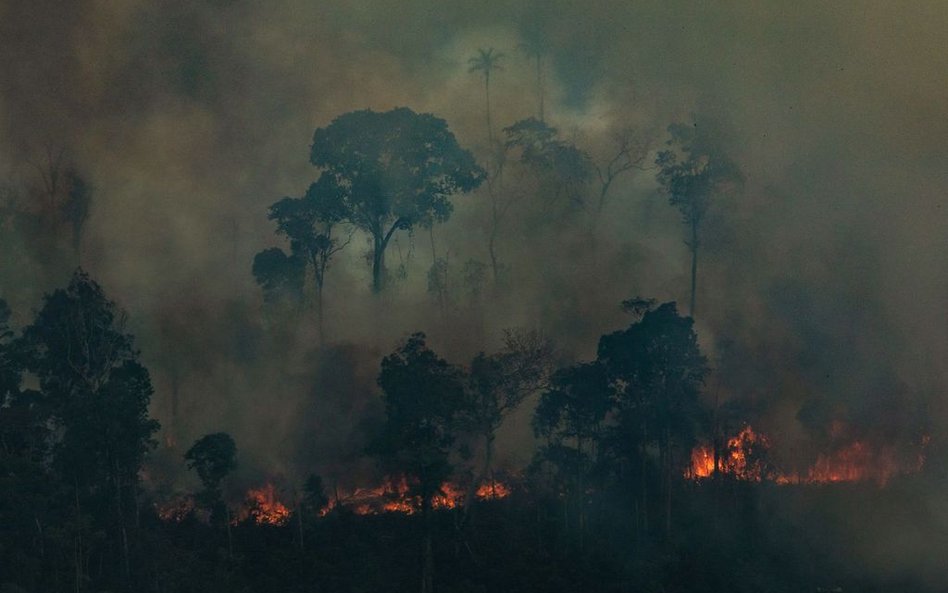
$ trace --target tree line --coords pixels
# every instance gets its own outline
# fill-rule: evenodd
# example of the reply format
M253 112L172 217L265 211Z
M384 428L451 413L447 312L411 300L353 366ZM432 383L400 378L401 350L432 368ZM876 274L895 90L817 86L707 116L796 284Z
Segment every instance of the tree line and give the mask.
M260 251L251 268L268 304L289 303L302 306L309 278L322 337L326 276L335 256L352 242L354 232L368 237L372 293L381 293L392 280L385 256L396 233L428 230L431 241L432 262L427 279L429 292L443 309L450 298L448 284L448 256L438 256L432 229L452 217L454 198L482 189L486 191L486 263L473 256L462 264L463 285L476 299L486 290L488 268L494 292L504 288L510 276L499 251L502 232L517 232L555 222L575 225L584 211L591 218L590 241L595 252L597 223L619 178L635 170L646 170L651 155L658 189L680 213L687 230L686 244L691 255L689 314L694 315L701 229L714 197L739 187L743 176L712 133L695 124L671 124L665 149L654 151L654 133L628 127L613 132L608 157L599 161L540 118L529 117L503 128L503 141L495 140L491 126L489 93L490 75L504 55L488 48L472 59L472 70L485 73L489 147L478 163L471 151L460 146L446 121L431 114L420 114L403 107L384 112L364 110L342 114L314 133L309 158L320 174L301 197L285 197L271 204L268 215L288 245L289 251L276 247Z

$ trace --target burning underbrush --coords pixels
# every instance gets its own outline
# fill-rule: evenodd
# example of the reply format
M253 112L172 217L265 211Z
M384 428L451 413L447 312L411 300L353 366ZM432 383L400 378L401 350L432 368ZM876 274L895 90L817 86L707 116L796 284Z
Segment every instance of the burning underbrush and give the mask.
M240 523L251 520L258 525L284 525L289 519L291 515L290 509L278 498L275 486L268 482L263 487L250 489L246 494L244 503L236 514L236 522Z
M325 515L337 508L343 508L359 515L370 515L391 512L413 514L421 510L421 498L414 494L406 479L403 477L395 480L389 479L379 486L368 488L356 488L349 492L340 492L321 513ZM463 505L468 492L456 483L446 482L441 485L438 493L432 498L432 509L451 509ZM482 483L473 493L475 500L481 501L503 499L510 495L511 489L507 483L501 481L493 480Z
M338 489L319 512L319 516L325 516L336 510L344 510L359 515L376 515L388 513L415 514L421 510L421 499L412 490L407 480L403 477L395 479L386 479L382 484L372 487L357 487L350 490ZM233 524L251 522L257 525L281 526L286 524L296 511L291 496L283 493L270 481L261 486L248 489L243 500L231 514ZM438 492L432 499L432 508L436 510L452 509L463 505L466 498L471 494L476 501L486 501L504 499L511 494L511 484L498 480L487 480L471 492L456 483L448 482L442 484ZM210 513L199 507L192 495L176 495L165 501L154 505L159 520L178 523L192 516L202 522L209 522Z
M874 444L866 440L855 440L837 445L826 452L819 453L811 464L803 470L779 468L771 454L772 442L768 437L747 425L716 450L711 443L698 444L691 452L691 462L685 473L685 477L698 480L712 477L715 473L744 481L770 481L780 484L822 484L842 482L873 482L883 486L895 477L920 472L924 464L928 437L923 437L910 455L898 450L895 446Z

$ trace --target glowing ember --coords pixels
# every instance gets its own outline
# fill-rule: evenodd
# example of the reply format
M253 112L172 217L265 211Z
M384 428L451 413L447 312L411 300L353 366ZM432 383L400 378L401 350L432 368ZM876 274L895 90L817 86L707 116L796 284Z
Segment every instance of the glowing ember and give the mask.
M389 479L383 485L372 488L358 488L348 494L341 494L338 501L334 500L319 514L323 517L339 505L358 515L372 515L384 513L394 513L413 514L421 510L421 499L417 496L411 495L409 486L404 477L396 480ZM455 483L444 482L432 499L432 508L437 510L452 509L462 505L465 497L465 489ZM510 493L510 486L495 480L492 484L484 483L477 489L475 495L478 500L492 500L506 498Z
M893 450L885 449L875 453L867 443L857 441L831 454L821 454L809 470L806 482L811 483L827 483L871 480L883 485L900 472Z
M186 495L179 495L164 503L155 503L155 509L159 519L165 522L173 522L178 523L182 521L195 511L195 502L193 497Z
M246 496L246 505L238 515L238 521L243 521L250 517L258 525L272 525L276 526L283 525L287 522L290 516L290 510L281 502L277 499L274 485L269 483L261 488L249 490Z
M480 500L492 500L501 499L507 497L510 493L508 486L501 482L494 480L495 481L486 482L479 487L476 492L476 497Z

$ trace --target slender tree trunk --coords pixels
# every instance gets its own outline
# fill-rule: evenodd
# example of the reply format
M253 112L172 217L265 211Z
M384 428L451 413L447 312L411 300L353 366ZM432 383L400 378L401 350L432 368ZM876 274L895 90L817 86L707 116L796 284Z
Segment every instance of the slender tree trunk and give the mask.
M692 254L691 271L691 295L689 315L694 318L695 312L696 290L697 259L698 245L698 238L697 223L695 220L691 225L691 250Z
M324 345L325 340L324 331L324 314L323 291L323 282L317 280L316 287L317 322L319 342L321 346Z
M126 583L126 587L130 588L130 569L129 548L126 521L122 501L120 474L117 463L113 465L115 488L117 518L118 518L122 541L124 575Z
M489 255L491 262L493 280L495 288L497 287L499 279L498 262L496 251L496 241L499 223L495 220L493 220L489 238L488 249L489 247Z
M493 139L492 130L491 109L490 100L490 71L485 69L485 83L486 105L486 119L488 134L489 150L493 150L494 143Z
M82 550L81 527L81 511L79 497L78 479L74 476L75 507L76 513L77 530L75 540L75 593L81 593L82 571Z
M372 270L373 278L373 292L378 295L382 290L383 256L383 244L380 237L374 237L373 260L373 266Z
M424 527L423 552L423 563L422 574L421 593L433 593L433 577L434 567L432 541L432 522L431 503L430 496L426 496L422 502L422 508Z
M300 501L297 501L297 506L296 510L298 527L299 543L300 553L304 552L304 535L302 513L302 505Z
M665 508L665 535L666 541L671 541L672 523L672 472L671 445L669 429L667 427L664 431L664 442L662 455L663 459L664 504Z
M542 76L541 56L538 52L536 56L536 64L537 86L538 98L539 116L540 122L545 122L544 111L544 94Z
M577 514L580 552L584 551L586 520L585 497L585 464L583 461L583 439L577 439L577 449L579 460L579 468L577 479L577 501L578 505Z
M639 445L641 466L640 470L641 504L641 514L640 521L641 537L644 538L647 534L649 526L648 521L648 471L646 438L647 436L647 431L643 420L642 429L642 439Z
M496 496L494 474L492 468L493 447L494 441L494 434L492 433L487 436L485 447L485 464L484 471L490 483L490 493L492 499Z
M225 502L225 518L226 532L228 540L228 557L230 561L233 561L233 541L231 527L231 521L230 512Z

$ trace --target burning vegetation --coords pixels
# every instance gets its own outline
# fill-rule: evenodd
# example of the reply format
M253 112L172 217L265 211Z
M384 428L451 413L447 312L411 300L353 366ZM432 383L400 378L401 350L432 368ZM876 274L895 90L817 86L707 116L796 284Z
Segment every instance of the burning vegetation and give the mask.
M283 525L289 520L291 513L290 509L277 498L275 486L271 483L267 483L263 487L249 490L246 495L245 502L236 518L240 522L250 519L257 525L272 525L276 526Z
M356 487L350 491L340 490L317 512L321 518L336 510L343 509L361 516L395 513L410 515L417 513L421 507L421 498L413 493L405 477L395 479L385 479L381 485L370 487ZM281 526L286 524L295 512L281 497L276 486L270 481L259 487L250 488L246 493L242 502L233 515L232 524L248 522L262 526ZM209 514L198 507L194 497L189 495L177 495L161 503L155 503L155 510L159 519L164 522L180 523L191 515L206 523L209 519ZM432 508L436 510L452 509L463 506L468 491L454 482L444 482L432 500ZM498 480L488 480L479 485L473 492L474 501L489 501L507 498L512 490L508 483Z
M929 439L926 435L921 439L914 456L900 456L894 446L874 445L865 440L857 440L835 447L832 451L818 454L813 463L803 471L785 471L775 466L771 456L772 442L767 436L746 425L739 433L727 439L726 444L717 451L712 444L702 443L692 448L690 465L685 472L685 477L698 480L712 477L717 473L740 480L758 482L765 480L781 484L821 484L841 482L873 482L883 487L896 476L917 473L923 468Z
M403 477L398 479L387 479L382 485L368 488L356 488L348 493L340 493L339 497L331 501L321 514L325 515L335 508L345 508L359 515L369 515L392 512L408 514L414 514L421 509L421 498L412 492L407 480ZM457 508L465 503L466 490L454 482L445 482L440 486L439 490L432 498L432 508L436 510ZM473 493L476 501L505 499L510 493L510 487L503 482L495 481L482 483Z

